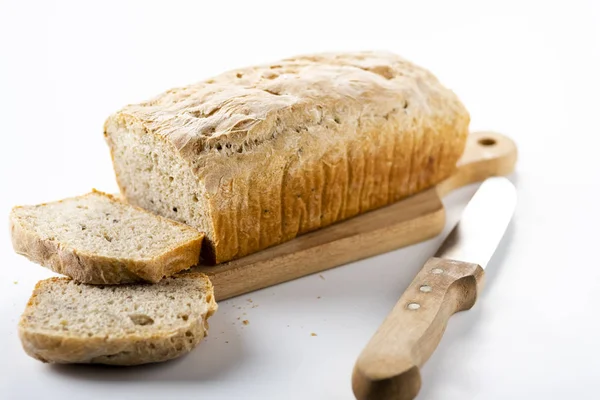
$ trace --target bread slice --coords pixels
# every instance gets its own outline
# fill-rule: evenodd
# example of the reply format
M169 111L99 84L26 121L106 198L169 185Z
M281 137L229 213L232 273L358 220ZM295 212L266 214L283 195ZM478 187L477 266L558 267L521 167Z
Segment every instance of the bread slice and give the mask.
M10 217L12 241L15 251L40 264L83 283L98 284L108 284L129 283L143 281L154 282L197 264L199 260L203 234L188 226L157 216L125 203L110 195L96 191L85 195L42 205L14 207Z
M52 278L38 282L19 323L19 335L24 349L28 355L44 362L57 363L90 363L120 365L134 365L164 361L178 357L192 350L206 335L208 328L207 320L217 309L212 285L207 277L200 273L183 273L165 279L157 284L136 284L103 286L82 284L67 278Z

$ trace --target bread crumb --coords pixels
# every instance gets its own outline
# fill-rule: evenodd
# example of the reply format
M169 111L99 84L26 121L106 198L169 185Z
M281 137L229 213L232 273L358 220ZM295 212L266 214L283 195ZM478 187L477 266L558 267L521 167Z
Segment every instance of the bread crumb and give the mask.
M18 283L18 281L13 281L13 284L17 285Z
M247 299L248 302L252 303L253 302L251 298Z
M248 320L244 320L241 322L245 325L248 325L249 323L249 321Z
M317 334L313 332L312 331L311 336L317 336Z
M319 274L319 277L323 280L325 280L325 277L323 275Z
M252 308L257 308L258 306L258 304L256 304L251 307Z

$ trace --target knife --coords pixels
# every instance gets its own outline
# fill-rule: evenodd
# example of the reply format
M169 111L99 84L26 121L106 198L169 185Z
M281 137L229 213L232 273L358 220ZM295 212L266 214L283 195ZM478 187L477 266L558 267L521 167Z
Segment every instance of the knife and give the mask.
M420 367L428 360L440 341L450 316L459 311L470 309L474 304L483 286L485 269L510 222L516 206L516 191L512 183L505 178L497 177L484 181L465 209L459 222L445 240L435 255L427 261L357 359L352 376L352 387L357 400L414 399L421 388Z

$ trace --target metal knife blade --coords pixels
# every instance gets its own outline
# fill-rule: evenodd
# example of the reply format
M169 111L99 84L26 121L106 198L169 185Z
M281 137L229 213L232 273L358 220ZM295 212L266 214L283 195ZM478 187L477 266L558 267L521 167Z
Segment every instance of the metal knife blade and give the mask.
M508 179L501 177L493 177L483 182L463 212L459 222L449 234L436 253L435 257L475 263L485 269L495 250L503 236L515 210L517 201L516 189Z

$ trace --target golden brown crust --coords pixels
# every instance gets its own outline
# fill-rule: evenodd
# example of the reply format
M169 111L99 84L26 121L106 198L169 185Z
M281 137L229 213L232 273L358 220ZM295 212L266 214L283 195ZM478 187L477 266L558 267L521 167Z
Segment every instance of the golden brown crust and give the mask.
M204 234L199 232L197 237L184 243L154 258L142 260L115 258L81 252L56 241L43 238L22 226L12 213L9 223L13 248L15 252L24 256L35 262L56 272L70 277L79 282L91 284L118 284L140 282L159 282L163 277L172 275L197 264L200 257L200 252ZM100 193L107 196L115 201L121 201L113 196L95 190L91 193ZM173 220L168 223L176 224Z
M292 58L273 64L234 70L200 83L168 91L148 102L128 106L108 119L105 126L108 138L120 126L164 138L187 164L206 196L213 232L207 232L207 242L214 253L214 262L223 262L246 255L353 216L386 205L435 185L450 175L464 149L470 116L454 93L442 86L430 72L390 53L363 52L321 54ZM133 203L139 202L118 179L123 193Z
M38 282L22 316L19 325L19 336L25 351L30 356L43 362L54 363L85 363L118 365L127 366L166 361L180 356L191 351L207 335L208 327L207 319L216 311L217 307L214 297L212 284L206 275L195 272L188 272L186 276L192 275L204 280L207 306L207 312L200 320L194 321L190 320L188 325L181 329L163 334L152 333L144 336L110 337L93 336L89 337L77 336L31 328L28 324L28 318L36 304L36 295L43 287L59 280L68 280L68 278L52 278Z

